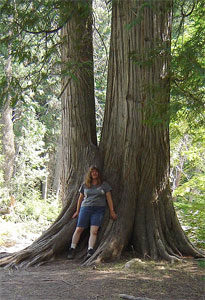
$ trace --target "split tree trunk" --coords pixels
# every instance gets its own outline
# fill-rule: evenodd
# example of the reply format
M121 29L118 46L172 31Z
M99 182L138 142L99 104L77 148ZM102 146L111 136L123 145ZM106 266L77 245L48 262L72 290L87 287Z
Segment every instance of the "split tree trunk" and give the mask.
M171 3L167 1L159 1L115 0L113 4L113 9L107 97L103 130L99 150L96 141L92 54L92 46L90 13L81 15L78 8L62 34L65 39L65 47L63 53L63 62L69 62L72 67L72 79L65 77L62 85L67 85L62 101L63 118L62 125L63 163L62 185L65 207L53 225L41 237L25 250L0 260L0 265L10 264L31 265L51 259L66 248L71 240L76 223L71 217L76 207L77 192L87 167L91 164L96 164L103 168L103 172L113 189L113 198L118 217L117 221L110 220L107 214L103 225L99 233L95 253L85 264L118 258L127 246L132 245L138 255L155 259L161 258L171 261L183 255L201 256L199 252L189 243L180 226L173 207L169 184L169 140L168 123L166 119L169 100L169 74L171 18ZM86 236L82 236L78 249L85 250L87 241Z

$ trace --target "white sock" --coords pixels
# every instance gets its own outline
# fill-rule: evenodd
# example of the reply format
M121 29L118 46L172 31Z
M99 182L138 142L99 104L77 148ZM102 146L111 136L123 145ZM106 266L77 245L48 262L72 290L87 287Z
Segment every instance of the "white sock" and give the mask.
M74 249L75 249L77 245L72 243L71 244L71 248Z
M93 247L89 247L88 250L92 250L91 249L93 250Z

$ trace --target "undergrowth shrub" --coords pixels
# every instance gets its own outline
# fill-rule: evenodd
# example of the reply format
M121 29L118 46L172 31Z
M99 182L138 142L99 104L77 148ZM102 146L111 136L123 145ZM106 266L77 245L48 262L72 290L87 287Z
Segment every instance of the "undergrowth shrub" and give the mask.
M178 197L178 201L173 202L177 212L177 214L183 229L192 243L197 247L203 249L205 249L205 228L204 224L205 216L204 201L202 197L200 199L199 197L194 200L190 201L186 199L179 199Z

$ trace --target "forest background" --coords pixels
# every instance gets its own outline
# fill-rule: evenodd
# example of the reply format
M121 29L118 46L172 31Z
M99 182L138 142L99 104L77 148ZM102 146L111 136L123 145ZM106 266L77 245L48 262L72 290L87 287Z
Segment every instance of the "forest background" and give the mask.
M55 11L49 1L34 1L27 4L16 1L6 1L0 6L1 15L0 72L1 98L0 181L0 225L1 229L0 244L1 248L12 246L14 237L20 240L26 238L32 241L55 220L62 206L60 181L61 167L61 146L60 142L61 126L61 79L65 76L74 76L69 65L61 71L61 29L67 18L63 13L62 7ZM170 120L171 159L171 181L175 207L183 228L192 242L198 247L204 248L203 237L204 204L203 200L204 188L204 131L203 122L204 62L203 54L204 36L203 5L202 1L174 1L174 10L172 40L172 79ZM106 83L110 35L111 2L103 0L93 0L93 34L96 114L98 138L102 127L106 90ZM18 19L15 17L18 9Z

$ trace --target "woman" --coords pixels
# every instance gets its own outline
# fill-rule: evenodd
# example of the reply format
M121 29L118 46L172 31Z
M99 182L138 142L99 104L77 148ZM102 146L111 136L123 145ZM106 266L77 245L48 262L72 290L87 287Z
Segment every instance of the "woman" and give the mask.
M107 201L110 213L111 218L116 221L117 217L113 207L113 203L111 195L111 187L107 182L102 180L98 167L91 166L85 177L85 183L81 186L79 190L80 194L77 205L77 209L72 218L78 218L77 226L73 235L72 240L71 246L68 253L68 259L72 259L74 256L76 247L79 241L81 234L85 228L90 227L90 235L88 245L87 258L93 255L94 251L93 249L96 241L98 230L101 225L105 211L106 207L106 201Z

